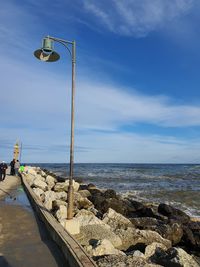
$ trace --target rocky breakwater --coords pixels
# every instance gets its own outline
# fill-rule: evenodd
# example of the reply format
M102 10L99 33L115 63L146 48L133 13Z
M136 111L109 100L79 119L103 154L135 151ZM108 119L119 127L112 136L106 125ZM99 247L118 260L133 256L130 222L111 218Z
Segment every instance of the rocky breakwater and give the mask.
M99 190L93 184L86 185L73 181L74 191L74 217L79 226L80 232L74 233L74 236L96 262L98 266L105 267L143 266L148 267L158 266L175 267L196 267L200 266L197 255L200 253L200 222L191 218L183 212L163 203L157 205L153 203L142 203L132 199L124 198L111 189L105 190ZM37 196L43 203L46 209L48 209L63 227L67 230L67 196L69 181L67 180L60 182L54 174L48 172L35 167L26 167L23 175Z

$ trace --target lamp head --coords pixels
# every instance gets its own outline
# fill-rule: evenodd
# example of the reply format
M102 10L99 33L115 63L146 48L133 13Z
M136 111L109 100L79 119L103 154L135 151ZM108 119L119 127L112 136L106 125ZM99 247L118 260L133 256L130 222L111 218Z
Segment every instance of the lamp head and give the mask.
M53 62L59 60L60 57L58 53L53 50L53 40L48 37L45 37L43 40L42 44L42 48L35 51L34 53L35 57L42 61L51 62Z

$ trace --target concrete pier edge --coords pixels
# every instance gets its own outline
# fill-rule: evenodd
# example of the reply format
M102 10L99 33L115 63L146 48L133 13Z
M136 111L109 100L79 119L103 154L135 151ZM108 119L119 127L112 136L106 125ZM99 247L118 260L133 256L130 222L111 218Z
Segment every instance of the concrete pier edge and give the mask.
M79 243L61 226L50 212L45 208L43 204L37 197L34 193L32 189L27 182L23 174L21 175L22 183L33 208L36 212L39 217L44 223L49 233L52 238L61 249L70 267L97 267L96 263L90 257Z

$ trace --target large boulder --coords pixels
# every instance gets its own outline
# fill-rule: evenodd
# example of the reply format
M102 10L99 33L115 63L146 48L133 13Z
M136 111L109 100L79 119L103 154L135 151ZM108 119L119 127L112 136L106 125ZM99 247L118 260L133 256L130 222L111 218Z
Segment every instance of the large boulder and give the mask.
M145 251L145 257L148 258L149 258L153 255L154 255L157 248L160 248L165 251L167 250L166 246L163 244L155 242L151 243L151 244L146 246Z
M163 215L168 217L171 220L179 222L180 224L184 224L189 222L190 218L187 214L182 211L171 206L164 203L160 203L162 204L159 204L158 208L158 212Z
M125 250L130 250L130 248L134 249L138 244L142 244L145 246L146 246L154 242L160 243L164 245L168 248L172 247L171 246L171 241L168 240L161 237L157 232L148 230L141 230L128 227L126 230L122 229L119 229L115 230L115 233L119 236L122 241L122 245L120 248L120 249Z
M119 197L117 195L115 190L111 189L107 189L104 193L103 191L103 196L106 198L114 198L118 199Z
M114 198L105 198L102 193L97 191L97 192L90 197L88 197L91 202L92 200L92 202L97 210L98 210L103 214L107 212L109 208L111 208L117 212L123 215L123 216L127 216L129 212L128 207L124 201L120 199ZM91 190L90 191L91 193Z
M80 230L81 230L81 236L79 239L79 243L80 241L81 245L86 245L86 246L90 245L91 240L97 239L96 240L108 239L113 245L116 248L120 247L122 244L122 242L119 236L118 236L109 229L103 225L99 224L94 224L90 225L82 226Z
M58 220L59 221L60 221L67 218L67 209L66 205L60 205L59 209L56 211L55 216Z
M38 188L33 188L34 193L36 194L41 201L44 201L45 199L45 193L42 189Z
M79 190L78 193L83 197L87 197L91 196L91 194L88 190L84 189L86 190Z
M53 206L52 204L54 200L55 202L56 198L56 193L54 191L48 190L50 191L46 191L45 194L44 206L50 211L52 210Z
M183 226L183 238L182 240L184 241L185 245L189 247L190 249L192 246L193 250L199 251L200 249L200 222L196 221L197 222L191 221L188 224Z
M81 197L76 204L79 210L80 209L88 209L94 206L92 202L85 197Z
M153 263L157 263L163 266L169 267L167 266L178 267L199 267L199 265L194 258L194 257L185 252L183 249L179 248L173 248L175 247L171 248L166 251L162 250L161 248L157 248L155 252L150 258L150 259Z
M53 176L49 175L47 175L46 180L47 186L48 184L48 189L50 190L55 186L56 180Z
M24 172L28 174L30 174L34 176L37 176L37 172L33 167L27 166L24 168Z
M76 183L73 179L72 183L74 191L75 192L77 192L79 188L80 185L77 181ZM70 180L66 180L65 183L67 186L67 190L68 192L69 181Z
M100 257L97 261L97 263L98 267L137 267L163 267L160 265L148 263L146 259L142 257L138 257L133 255L125 256L127 255L108 255L104 257ZM168 267L170 267L169 265Z
M92 245L85 247L86 250L90 256L94 256L111 255L126 255L123 252L115 248L114 247L112 243L108 240L106 239L102 239L104 240L99 240Z
M125 217L119 213L118 213L114 210L110 208L109 208L107 212L103 215L103 219L102 221L107 224L114 230L118 228L120 228L127 229L125 228L129 227L133 226L130 220Z
M83 209L81 210L77 213L75 217L76 217L79 222L80 226L95 225L93 224L103 225L105 228L110 229L110 226L106 224L106 223L99 219L90 211Z
M130 219L133 225L137 228L142 229L155 231L160 234L163 238L171 240L173 245L177 244L180 242L183 235L183 230L182 225L175 222L173 223L174 222L167 224L166 222L159 220L155 218L147 217L142 217L138 218L132 218Z
M59 209L61 205L63 205L67 207L67 202L62 200L57 199L52 202L53 209Z
M39 178L37 176L36 178L33 182L33 185L31 186L42 189L44 191L46 191L48 188L47 184Z
M63 191L64 192L55 192L56 196L56 199L64 201L67 201L67 193Z
M36 176L32 174L28 174L24 173L25 178L29 185L32 187L34 183L34 181L36 178Z
M54 189L55 192L63 192L63 191L67 192L68 190L68 185L64 182L59 182L55 184Z

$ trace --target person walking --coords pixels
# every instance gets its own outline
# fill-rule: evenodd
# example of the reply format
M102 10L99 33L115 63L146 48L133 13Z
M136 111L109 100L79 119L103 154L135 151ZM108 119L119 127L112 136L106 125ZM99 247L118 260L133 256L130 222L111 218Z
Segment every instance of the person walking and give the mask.
M4 162L6 161L2 161L2 163L0 165L0 181L1 181L5 180L6 174L6 170L8 167L6 163Z
M10 169L10 175L14 176L15 174L15 159L13 159L10 163L11 168Z
M20 175L19 174L20 163L19 160L17 160L14 165L15 173L16 176Z

